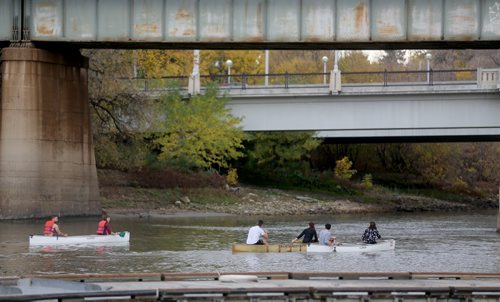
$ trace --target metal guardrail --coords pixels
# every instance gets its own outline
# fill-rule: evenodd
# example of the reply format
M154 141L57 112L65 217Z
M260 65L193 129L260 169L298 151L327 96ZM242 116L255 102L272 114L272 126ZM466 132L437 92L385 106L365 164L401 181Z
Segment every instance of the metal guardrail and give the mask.
M404 280L422 280L426 279L439 280L447 279L450 280L481 280L498 279L500 283L500 273L460 273L438 272L238 272L234 273L223 273L234 275L254 275L262 279L278 279L282 280L286 279L295 280L322 279L353 280L371 279ZM69 280L81 282L122 281L134 281L138 282L155 281L182 281L205 280L218 280L221 274L214 272L209 272L205 273L138 273L116 274L62 274L46 275L29 275L17 277L2 277L9 280L16 280L20 278L35 278L56 279ZM0 279L0 284L2 283L2 279Z
M436 70L431 69L429 70L379 71L357 72L344 72L341 74L342 82L342 86L351 87L379 87L402 86L428 86L451 85L476 84L484 78L477 72L486 71L492 72L488 69L458 69ZM222 74L200 75L200 85L205 88L211 85L215 85L222 89L252 89L281 88L305 87L309 88L318 87L328 87L331 75L330 73L287 73L255 74ZM182 90L188 88L189 76L164 76L156 79L138 78L128 79L134 81L138 90L149 91L161 91L176 88ZM269 85L264 85L267 77Z

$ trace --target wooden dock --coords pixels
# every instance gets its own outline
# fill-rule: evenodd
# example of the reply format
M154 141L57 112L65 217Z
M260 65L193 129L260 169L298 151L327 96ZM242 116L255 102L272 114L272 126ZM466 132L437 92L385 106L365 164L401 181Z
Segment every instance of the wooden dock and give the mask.
M0 301L29 301L40 300L71 301L86 301L94 299L120 301L222 302L294 302L298 300L306 302L367 302L371 300L378 302L449 302L500 302L500 274L462 273L423 273L403 272L335 273L260 272L256 273L225 273L222 279L218 273L169 273L147 274L95 274L73 275L34 275L19 277L0 277ZM257 276L257 282L245 280L242 276Z

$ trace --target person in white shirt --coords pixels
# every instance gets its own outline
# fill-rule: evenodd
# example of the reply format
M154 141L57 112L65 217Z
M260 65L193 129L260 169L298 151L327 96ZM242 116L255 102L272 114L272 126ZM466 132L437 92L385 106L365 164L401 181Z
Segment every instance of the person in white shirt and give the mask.
M251 227L249 230L247 239L246 244L258 244L260 245L267 244L268 237L268 233L262 228L263 222L262 220L259 220L256 226Z
M330 230L331 229L331 225L327 223L326 225L325 223L325 229L322 230L319 235L319 244L322 245L327 245L332 246L334 243L336 238L333 236Z

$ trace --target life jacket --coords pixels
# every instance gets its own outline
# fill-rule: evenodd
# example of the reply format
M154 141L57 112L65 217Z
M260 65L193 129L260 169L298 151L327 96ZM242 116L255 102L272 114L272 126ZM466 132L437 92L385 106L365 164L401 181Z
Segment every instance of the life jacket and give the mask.
M96 233L99 235L104 235L105 227L105 226L107 222L106 220L101 220L100 222L99 220L98 227Z
M53 233L53 228L52 230L54 223L54 221L52 220L50 220L46 222L44 228L44 235L52 235Z

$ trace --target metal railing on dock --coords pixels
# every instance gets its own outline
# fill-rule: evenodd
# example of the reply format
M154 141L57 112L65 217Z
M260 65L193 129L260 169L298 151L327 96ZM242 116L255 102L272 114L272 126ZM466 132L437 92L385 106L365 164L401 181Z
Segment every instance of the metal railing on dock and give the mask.
M135 274L76 274L54 275L31 275L20 277L0 277L0 301L42 301L47 300L66 301L109 300L130 301L211 302L279 302L370 302L500 302L500 273L459 273L437 272L243 272L237 273L224 273L225 277L236 276L233 282L223 282L219 273L157 273ZM243 281L242 275L257 276L257 282ZM39 293L33 286L44 287Z

